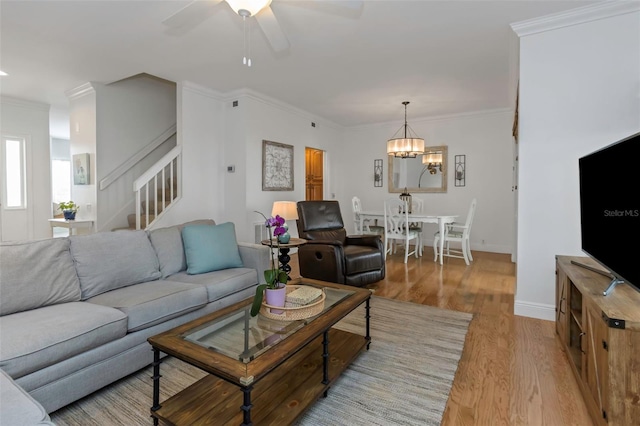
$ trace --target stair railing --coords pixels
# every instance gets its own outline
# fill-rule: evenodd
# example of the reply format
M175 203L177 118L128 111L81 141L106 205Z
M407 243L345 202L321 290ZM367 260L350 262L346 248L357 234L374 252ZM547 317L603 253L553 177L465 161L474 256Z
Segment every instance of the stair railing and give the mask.
M136 197L136 230L146 229L161 217L166 211L168 206L176 202L181 196L181 191L177 179L181 172L181 163L182 145L177 145L139 177L134 183L133 187ZM162 204L162 209L158 209L159 199ZM150 212L150 205L153 201L153 208ZM143 214L145 219L143 227L142 219ZM153 219L149 220L151 212L153 215ZM162 183L161 188L158 184L159 180ZM142 206L143 202L145 206L143 211ZM150 196L150 191L153 191L152 196Z
M176 135L177 125L173 124L161 134L122 164L115 169L99 182L99 189L104 190L130 169L144 159L148 155L161 145L172 137Z

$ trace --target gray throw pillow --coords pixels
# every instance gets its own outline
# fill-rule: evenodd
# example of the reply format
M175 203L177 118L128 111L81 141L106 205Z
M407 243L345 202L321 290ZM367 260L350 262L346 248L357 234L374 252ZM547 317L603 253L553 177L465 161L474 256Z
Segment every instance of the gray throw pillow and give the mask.
M210 219L193 220L181 225L155 229L148 231L149 238L156 253L159 261L162 278L164 278L187 269L187 266L181 231L184 226L195 224L202 224L215 225L214 221Z
M33 309L44 306L80 300L80 286L69 250L70 242L68 238L58 238L35 241L12 243L3 243L0 247L0 315L6 315L17 312Z
M82 292L82 301L110 290L142 282L156 280L161 277L158 259L145 231L133 231L101 232L96 234L75 236L70 237L71 243L71 253L74 260Z

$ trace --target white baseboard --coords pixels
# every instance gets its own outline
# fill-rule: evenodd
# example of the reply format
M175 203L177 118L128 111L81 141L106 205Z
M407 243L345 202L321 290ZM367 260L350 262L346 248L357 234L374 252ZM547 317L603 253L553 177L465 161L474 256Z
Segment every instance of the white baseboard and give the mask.
M514 314L516 315L540 319L544 320L555 321L555 305L542 304L530 302L519 301L515 301L514 306Z

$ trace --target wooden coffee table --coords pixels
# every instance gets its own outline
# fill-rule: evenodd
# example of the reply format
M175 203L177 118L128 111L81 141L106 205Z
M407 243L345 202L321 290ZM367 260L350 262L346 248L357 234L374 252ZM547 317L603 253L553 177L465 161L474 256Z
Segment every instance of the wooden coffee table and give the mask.
M168 425L222 424L243 425L283 425L291 423L322 395L326 396L331 384L370 343L369 318L371 291L364 289L303 278L297 278L289 284L308 285L324 288L326 295L324 312L312 318L295 321L277 321L261 316L251 317L249 313L252 299L248 299L148 339L154 350L153 397L152 415L155 426L161 422ZM203 370L209 375L159 404L161 351ZM364 302L366 325L363 336L331 327Z

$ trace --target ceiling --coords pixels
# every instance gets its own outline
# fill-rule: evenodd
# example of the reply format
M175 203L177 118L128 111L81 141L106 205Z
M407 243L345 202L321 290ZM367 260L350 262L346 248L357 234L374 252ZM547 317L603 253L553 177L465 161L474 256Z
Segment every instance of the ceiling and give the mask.
M403 101L410 101L408 117L424 117L512 107L514 102L510 81L514 79L515 37L508 24L591 4L585 1L530 1L524 0L476 1L365 1L361 11L353 13L313 1L274 0L271 6L291 44L289 51L274 53L255 22L250 27L252 68L243 66L243 21L224 2L214 6L213 13L182 34L173 33L161 22L190 2L145 0L129 1L11 1L1 0L0 5L0 69L10 74L0 78L1 94L47 103L64 109L67 105L66 91L89 81L108 83L144 72L172 81L189 81L223 93L247 87L343 126L403 120Z

